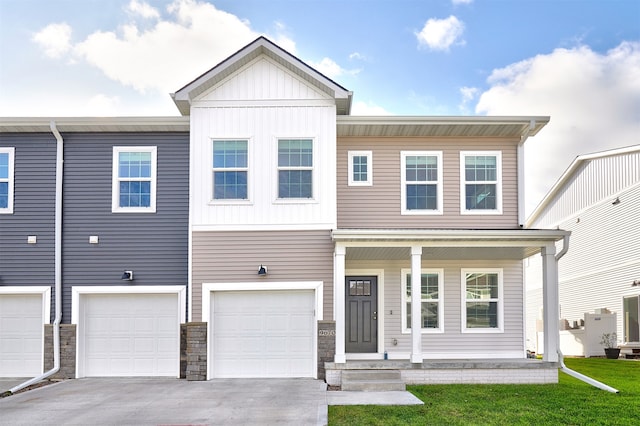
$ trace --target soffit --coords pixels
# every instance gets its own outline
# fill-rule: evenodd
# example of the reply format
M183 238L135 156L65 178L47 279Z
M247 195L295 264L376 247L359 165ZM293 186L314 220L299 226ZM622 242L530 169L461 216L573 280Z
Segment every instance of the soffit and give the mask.
M59 132L188 132L190 125L189 117L176 116L174 117L58 117L0 117L0 133L51 133L51 123L54 122Z

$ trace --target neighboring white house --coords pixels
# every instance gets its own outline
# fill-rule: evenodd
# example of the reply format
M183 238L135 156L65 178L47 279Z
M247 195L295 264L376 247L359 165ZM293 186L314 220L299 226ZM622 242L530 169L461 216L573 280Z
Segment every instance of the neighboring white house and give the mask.
M572 231L570 249L559 263L559 291L561 327L578 328L561 334L561 348L566 354L590 356L592 345L584 344L579 329L586 313L606 314L606 310L616 314L615 329L619 345L623 345L623 353L637 352L640 347L639 313L640 309L640 144L630 147L578 156L552 188L527 221L527 228L551 229L556 228ZM537 268L541 261L539 257L531 257L525 261L527 322L527 348L537 352L543 351L537 346L542 306L542 278ZM598 333L596 346L602 333Z

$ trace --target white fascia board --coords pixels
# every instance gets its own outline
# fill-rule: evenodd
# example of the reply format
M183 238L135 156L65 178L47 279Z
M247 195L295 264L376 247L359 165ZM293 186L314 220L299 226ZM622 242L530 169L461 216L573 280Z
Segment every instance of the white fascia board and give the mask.
M190 117L174 116L151 116L149 117L0 117L0 133L15 132L19 133L50 132L50 123L54 121L59 132L118 132L179 131L188 132L190 128Z
M492 241L502 244L509 241L528 246L534 243L543 242L547 243L561 240L566 236L570 235L570 231L556 230L453 230L381 230L377 229L361 230L332 230L332 239L336 242L382 242L386 243L397 242L406 245L407 242L435 242L439 244L446 242L468 243L475 240L479 245L486 244Z

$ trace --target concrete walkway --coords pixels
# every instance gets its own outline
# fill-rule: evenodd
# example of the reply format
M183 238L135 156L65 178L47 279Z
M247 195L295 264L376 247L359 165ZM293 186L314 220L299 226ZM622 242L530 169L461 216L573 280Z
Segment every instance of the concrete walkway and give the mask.
M354 391L327 391L327 401L328 405L422 405L425 403L414 395L407 391L364 392Z

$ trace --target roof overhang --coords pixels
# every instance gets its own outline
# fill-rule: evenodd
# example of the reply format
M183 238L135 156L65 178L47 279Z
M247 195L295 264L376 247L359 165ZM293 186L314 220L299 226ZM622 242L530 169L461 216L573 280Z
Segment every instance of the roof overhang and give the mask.
M374 229L342 229L332 231L332 238L336 245L346 247L348 260L410 260L410 249L414 246L423 247L423 259L442 260L489 260L512 259L520 260L539 253L541 249L569 237L570 232L562 230L537 230L529 229L507 230L420 230L409 229L404 230Z
M332 80L264 37L260 37L253 42L241 49L171 95L181 114L189 115L192 101L224 80L261 55L265 55L297 76L335 99L338 115L349 114L350 112L353 93Z
M473 116L469 117L443 116L337 116L337 137L364 137L368 136L387 137L488 137L511 138L519 142L537 134L550 120L550 116Z
M54 121L59 132L189 132L190 126L190 117L175 116L171 117L0 117L0 133L49 133L51 130L50 125Z

